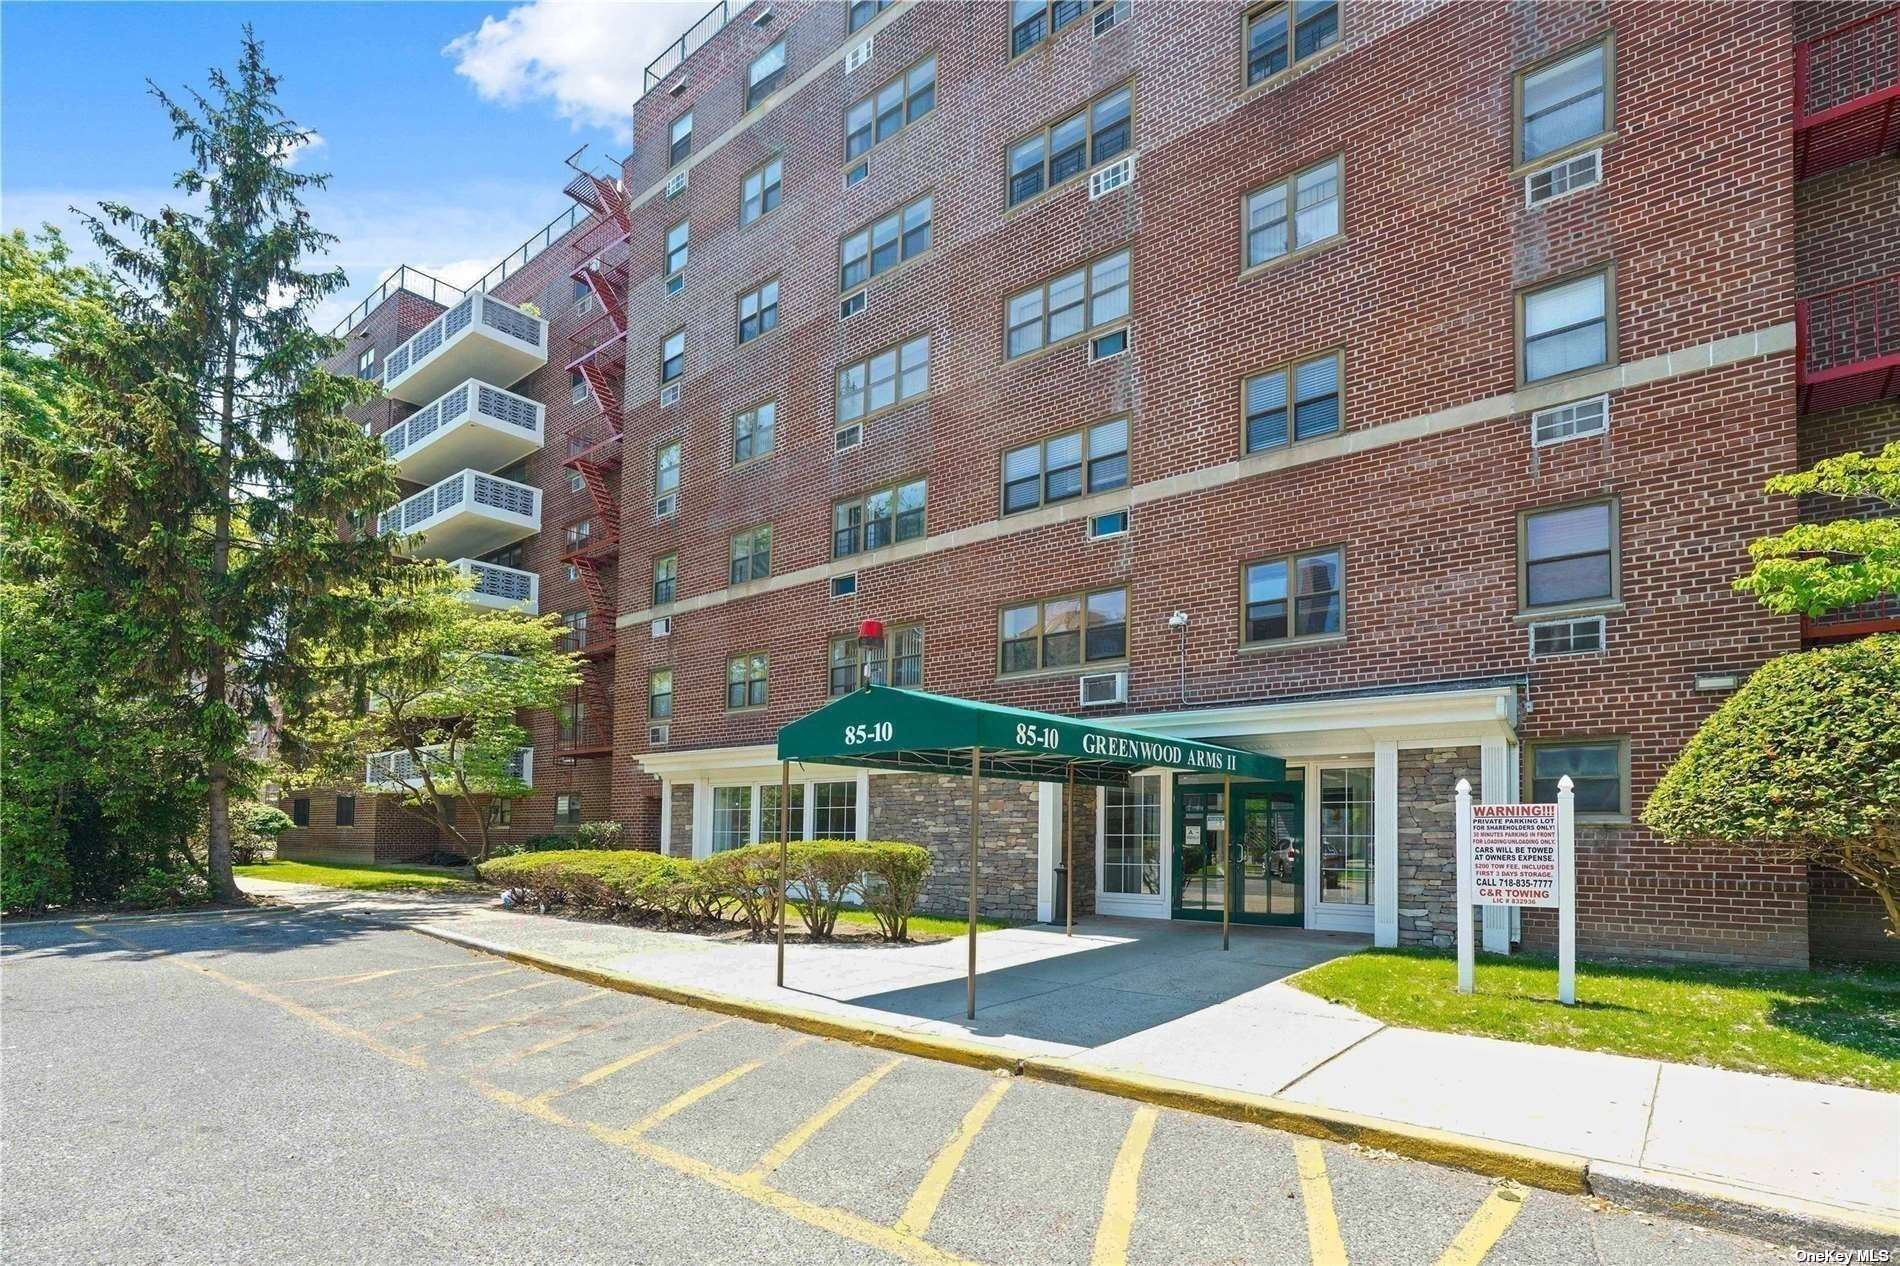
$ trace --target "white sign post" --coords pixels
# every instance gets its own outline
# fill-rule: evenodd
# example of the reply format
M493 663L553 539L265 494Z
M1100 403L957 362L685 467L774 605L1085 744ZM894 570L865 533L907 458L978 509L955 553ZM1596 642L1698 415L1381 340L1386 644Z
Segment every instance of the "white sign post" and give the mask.
M1570 778L1560 778L1557 804L1472 804L1469 781L1458 782L1456 804L1458 992L1468 994L1474 990L1474 953L1471 908L1474 904L1559 909L1559 1001L1574 1004L1575 930L1574 795Z

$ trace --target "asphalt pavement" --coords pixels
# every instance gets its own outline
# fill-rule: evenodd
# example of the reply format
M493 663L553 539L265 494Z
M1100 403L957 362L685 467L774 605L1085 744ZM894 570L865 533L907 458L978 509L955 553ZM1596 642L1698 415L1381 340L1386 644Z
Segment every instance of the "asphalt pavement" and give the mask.
M1467 1173L1057 1086L877 1051L599 989L395 930L327 914L266 911L91 923L10 925L0 932L0 1108L4 1108L0 1258L8 1262L775 1262L1167 1263L1751 1263L1794 1259L1794 1251L1576 1197L1513 1188Z

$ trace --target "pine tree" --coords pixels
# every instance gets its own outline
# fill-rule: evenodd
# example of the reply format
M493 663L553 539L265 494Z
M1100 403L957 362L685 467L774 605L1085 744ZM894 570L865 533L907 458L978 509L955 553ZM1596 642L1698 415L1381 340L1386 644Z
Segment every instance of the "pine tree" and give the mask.
M38 526L66 538L74 566L112 600L129 629L127 671L190 699L194 762L206 796L209 884L220 899L238 896L231 869L231 794L254 776L244 751L248 722L299 711L325 684L303 646L347 637L361 625L365 603L388 586L403 565L389 540L341 529L347 519L396 500L397 487L380 449L343 411L367 399L368 385L323 371L338 345L310 328L311 309L347 284L341 270L311 271L305 264L334 240L313 227L300 198L328 178L290 165L313 135L285 116L261 46L247 26L235 72L210 71L208 91L181 101L151 86L191 159L175 180L181 203L149 216L115 202L86 219L112 273L110 334L75 351L74 440L45 455L47 494L31 501Z

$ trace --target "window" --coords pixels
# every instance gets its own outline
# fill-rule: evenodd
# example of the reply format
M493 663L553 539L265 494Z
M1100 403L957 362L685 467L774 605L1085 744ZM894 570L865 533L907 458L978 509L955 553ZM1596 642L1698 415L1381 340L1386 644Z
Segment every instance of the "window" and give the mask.
M354 795L339 794L335 798L334 812L335 826L340 827L354 827L355 821L356 799Z
M856 803L857 783L853 781L812 783L812 839L856 839Z
M570 403L576 405L584 403L589 396L589 388L584 375L578 370L570 370Z
M1343 627L1343 551L1334 549L1254 562L1243 567L1243 642L1249 646L1339 635Z
M1575 812L1579 820L1623 820L1629 818L1627 741L1620 738L1585 741L1533 742L1530 746L1530 800L1535 803L1557 803L1560 779L1566 775L1572 779Z
M1607 365L1613 360L1614 339L1612 274L1608 267L1598 271L1519 292L1520 372L1523 382L1531 383Z
M356 366L356 376L360 379L369 380L375 378L374 369L376 354L376 349L372 346L363 350L359 355Z
M743 344L757 338L774 328L778 322L779 306L779 280L773 279L740 297L738 305L738 343Z
M1015 0L1011 7L1011 57L1019 56L1045 39L1070 27L1093 9L1114 8L1114 0ZM1113 25L1114 18L1105 27L1098 18L1095 25L1098 33Z
M837 421L841 427L926 392L929 385L929 337L921 336L896 347L888 349L868 359L839 369L837 377Z
M1006 359L1013 359L1125 319L1129 311L1130 253L1124 250L1011 297L1006 304L1007 334Z
M933 242L933 199L926 195L889 214L868 227L846 237L840 246L840 285L842 293L855 290L870 280L927 251Z
M1245 83L1250 86L1265 82L1294 64L1336 43L1339 35L1339 5L1337 0L1284 0L1256 6L1247 12L1244 23Z
M679 440L663 445L657 450L655 472L656 514L662 517L673 513L677 504L677 496L681 475L681 446Z
M1132 88L1125 86L1108 93L1060 121L1012 145L1009 151L1008 205L1014 206L1056 187L1127 151L1132 141Z
M778 784L759 784L756 792L759 808L759 840L763 842L778 840L781 828L779 807L781 788ZM791 783L786 787L789 812L785 815L784 832L787 839L800 839L805 837L806 783Z
M677 165L691 153L693 121L691 111L672 121L669 133L669 165Z
M1372 903L1373 841L1372 769L1368 767L1328 768L1320 770L1319 886L1321 903L1366 906Z
M566 552L571 553L586 546L591 539L591 519L582 519L566 526L564 534Z
M735 465L743 464L756 458L770 455L774 450L776 402L767 401L736 415L734 423L733 458Z
M569 469L566 473L566 484L569 494L579 494L586 491L586 483L585 478L579 470Z
M854 32L871 21L874 17L886 7L890 0L855 0L849 5L848 32Z
M587 707L584 699L576 697L561 701L558 707L558 738L560 743L567 745L578 743L587 725Z
M575 276L573 280L572 302L576 315L589 315L593 309L593 291L588 281L583 276Z
M751 816L753 787L749 786L714 787L714 795L711 848L715 852L743 847L751 842L752 823Z
M576 793L561 793L556 796L554 819L556 825L578 825L581 821L581 796Z
M1516 113L1514 130L1515 160L1521 165L1560 157L1602 137L1610 129L1612 117L1611 78L1613 58L1607 37L1519 73L1514 80Z
M886 487L834 505L833 557L841 558L922 537L925 533L926 480L919 479Z
M911 688L922 686L923 630L922 625L904 625L888 628L883 639L866 649L857 635L847 635L832 639L829 646L828 671L829 693L834 697L852 693L862 681Z
M774 158L745 178L742 196L741 225L750 225L779 206L781 196L782 159Z
M668 604L674 600L676 591L677 554L667 554L655 559L653 566L652 581L652 601L655 606Z
M1154 896L1160 893L1160 780L1154 775L1131 776L1126 785L1102 787L1102 893L1107 894Z
M1248 454L1287 445L1290 441L1302 441L1338 432L1341 428L1341 354L1329 353L1251 376L1243 382L1244 446ZM1291 427L1289 433L1289 378L1291 382Z
M934 56L924 60L848 107L845 122L847 162L855 159L917 120L933 108L935 99L936 63Z
M673 689L671 669L661 668L651 671L649 678L648 715L651 720L659 721L671 718L673 714Z
M1128 421L1118 418L1008 451L1003 456L1003 514L1011 514L1082 495L1123 487L1128 483Z
M674 382L682 376L685 345L685 332L683 328L667 336L663 344L659 368L659 379L662 384Z
M1001 615L1001 672L1005 674L1076 667L1085 664L1120 661L1126 658L1127 613L1126 590L1118 587L1086 594L1069 595L1005 608Z
M747 75L746 107L749 111L773 92L784 78L786 62L785 42L780 39L749 64Z
M1337 157L1246 195L1244 213L1244 268L1254 268L1338 236L1341 232L1341 160Z
M762 707L767 703L767 655L762 652L737 655L729 661L727 685L727 709L734 710Z
M770 572L770 525L764 525L736 534L730 538L729 551L730 558L729 577L732 585L767 577Z
M1525 610L1615 601L1618 594L1618 519L1616 502L1606 501L1521 514L1519 574L1520 600Z
M690 225L688 220L683 219L670 227L666 235L665 272L670 275L680 273L688 262L690 251Z
M487 820L490 827L505 829L512 825L512 799L491 799L487 806Z

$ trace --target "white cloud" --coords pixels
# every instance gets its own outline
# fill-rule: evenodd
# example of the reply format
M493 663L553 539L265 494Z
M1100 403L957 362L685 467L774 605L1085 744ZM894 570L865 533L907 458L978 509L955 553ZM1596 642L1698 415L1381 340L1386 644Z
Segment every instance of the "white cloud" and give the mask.
M544 99L577 127L587 125L611 130L624 145L630 136L632 101L642 93L643 68L706 11L706 3L601 3L596 0L529 0L498 18L485 17L480 27L451 41L443 51L483 98L513 107Z
M319 133L312 131L307 133L303 141L285 146L284 161L285 166L295 168L302 159L313 155L327 146L327 139Z

